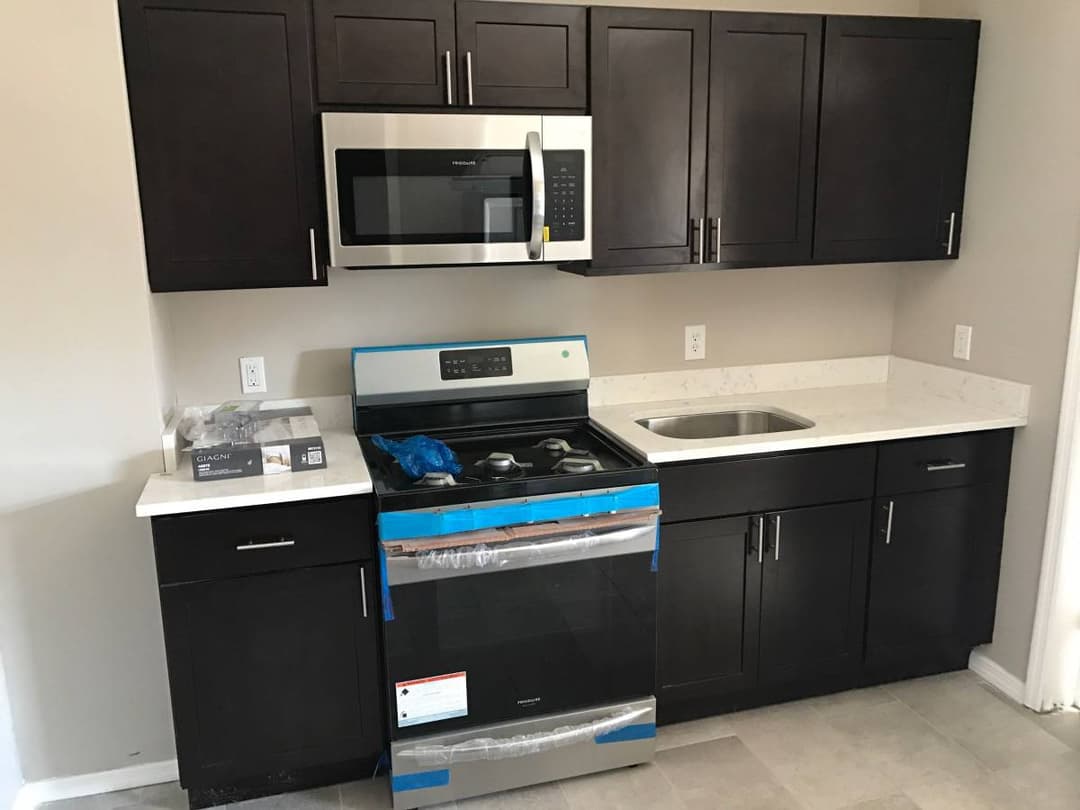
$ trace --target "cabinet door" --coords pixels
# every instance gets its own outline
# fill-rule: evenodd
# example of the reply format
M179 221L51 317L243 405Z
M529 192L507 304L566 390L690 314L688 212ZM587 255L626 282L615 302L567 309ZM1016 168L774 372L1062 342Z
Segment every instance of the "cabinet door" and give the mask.
M470 106L536 108L585 108L587 102L586 69L586 9L582 6L462 1L456 5L457 35L461 103Z
M870 501L784 511L768 516L761 600L760 672L763 683L789 682L819 676L832 676L856 672L861 663L862 655L870 524Z
M181 783L187 788L222 786L249 777L376 756L382 745L382 714L378 672L373 573L355 563L164 587L160 589Z
M319 215L310 68L309 6L302 0L120 0L121 21L150 284L153 291L265 287L326 283L315 254L315 234Z
M742 518L706 520L662 526L659 574L658 619L658 676L661 702L719 695L752 687L756 676L758 609L762 566L759 562L759 531L764 518Z
M629 267L647 265L684 264L699 261L701 239L698 228L704 219L709 17L707 13L594 7L591 11L591 96L594 141L593 174L594 192L593 265L599 267Z
M958 255L979 30L978 22L860 17L828 17L826 24L817 195L815 259L821 261L882 261L950 258Z
M316 0L314 8L319 100L325 103L438 106L457 103L454 73L454 9L452 0Z
M899 495L876 501L867 634L867 664L875 668L949 660L964 661L974 644L973 628L985 625L977 611L994 607L981 597L980 561L986 554L978 545L985 542L994 561L1000 552L1000 515L1003 511L995 485L962 487Z
M775 264L805 263L811 260L821 45L824 18L817 16L728 13L712 13L708 156L708 181L709 261Z

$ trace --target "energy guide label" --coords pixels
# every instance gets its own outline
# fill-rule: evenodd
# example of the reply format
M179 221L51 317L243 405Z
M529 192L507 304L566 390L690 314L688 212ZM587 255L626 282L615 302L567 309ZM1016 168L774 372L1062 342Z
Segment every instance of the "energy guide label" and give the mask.
M434 722L447 719L462 717L468 715L467 690L467 672L458 672L399 682L395 683L397 714L397 724L399 728Z

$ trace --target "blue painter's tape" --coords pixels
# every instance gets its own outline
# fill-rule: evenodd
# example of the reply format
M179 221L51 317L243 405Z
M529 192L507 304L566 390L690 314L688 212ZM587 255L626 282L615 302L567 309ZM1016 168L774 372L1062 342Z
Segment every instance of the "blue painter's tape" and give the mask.
M660 545L660 526L658 522L656 530L655 544L650 566L651 572L656 573L658 572Z
M353 358L356 354L398 351L409 351L414 350L466 348L480 346L495 346L578 341L587 344L587 335L568 335L562 336L501 340L472 341L456 342L442 342L422 344L409 344L356 347L352 349Z
M380 542L378 549L380 572L380 587L383 616L384 622L394 621L394 614L389 585L388 576L386 554Z
M440 536L484 529L542 522L659 506L659 485L654 483L633 486L619 491L533 501L528 503L515 503L476 508L451 509L434 511L383 512L378 515L379 538L384 541Z
M651 722L629 725L620 729L595 736L594 741L598 744L607 744L656 738L656 724Z
M439 769L408 774L394 774L391 779L392 791L396 793L401 792L446 786L450 784L450 769Z

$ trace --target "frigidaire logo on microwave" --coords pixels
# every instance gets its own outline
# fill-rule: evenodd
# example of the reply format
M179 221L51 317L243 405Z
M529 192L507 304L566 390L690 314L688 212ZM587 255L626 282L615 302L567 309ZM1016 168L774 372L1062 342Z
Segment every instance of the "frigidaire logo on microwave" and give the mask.
M472 160L452 160L450 165L459 166L476 166L478 162L474 159Z

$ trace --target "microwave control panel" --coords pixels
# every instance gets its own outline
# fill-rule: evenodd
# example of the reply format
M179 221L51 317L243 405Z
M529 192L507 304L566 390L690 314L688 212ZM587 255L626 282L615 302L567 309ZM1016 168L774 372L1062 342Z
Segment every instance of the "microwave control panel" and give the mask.
M450 350L439 351L442 380L466 379L511 376L513 372L511 352L510 346L505 347Z
M547 241L579 241L584 239L584 150L544 150L546 198L545 224L548 229Z

